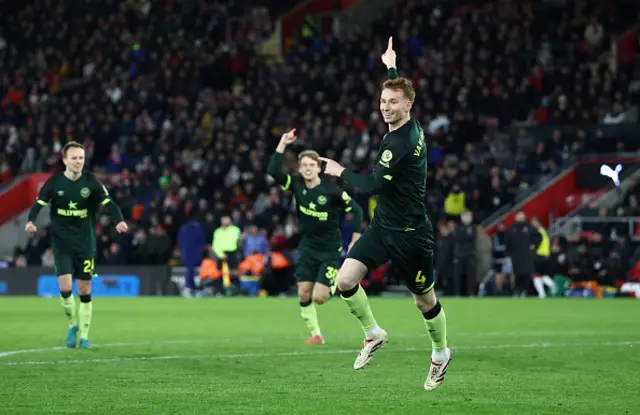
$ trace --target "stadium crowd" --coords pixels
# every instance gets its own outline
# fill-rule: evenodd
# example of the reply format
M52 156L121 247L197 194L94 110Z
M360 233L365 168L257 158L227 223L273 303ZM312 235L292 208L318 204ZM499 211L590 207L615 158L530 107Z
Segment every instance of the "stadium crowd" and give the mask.
M583 213L584 221L581 225L579 230L566 239L558 239L559 244L554 263L559 274L568 276L572 281L593 281L603 287L616 287L619 280L627 280L622 276L628 276L632 279L640 279L640 245L638 241L640 234L640 207L638 202L640 198L640 187L636 185L617 206L611 209L601 208L592 213L593 217L587 212ZM598 217L599 221L589 221L594 217Z
M256 2L204 1L154 3L142 0L66 3L37 0L24 3L4 2L0 20L0 186L20 174L60 170L61 147L71 139L85 144L89 168L97 172L135 227L129 236L117 236L107 216L98 219L98 264L181 264L178 237L181 225L190 220L200 221L208 246L223 216L229 215L244 241L253 225L271 242L270 250L294 247L297 225L290 195L277 189L265 172L267 160L284 128L299 127L301 148L313 148L355 170L368 171L386 128L377 111L377 89L385 74L378 61L384 40L391 33L396 39L401 73L411 78L418 91L413 115L422 122L429 135L428 211L440 230L446 228L445 220L457 220L462 212L471 210L477 223L513 199L515 195L545 175L557 172L572 155L593 150L588 132L565 137L559 128L549 137L531 137L524 128L519 135L508 135L503 128L518 120L551 124L621 122L630 103L627 72L612 70L608 54L612 29L626 24L627 7L594 8L595 1L568 2L564 5L503 1L498 4L431 4L417 0L399 0L372 28L372 34L359 33L342 40L317 28L311 37L301 37L283 59L260 55L254 46L271 36L278 13ZM51 256L45 228L24 247L16 247L13 265L50 264ZM355 198L365 210L365 227L376 201L354 190ZM285 161L287 169L295 170L295 155L289 154Z

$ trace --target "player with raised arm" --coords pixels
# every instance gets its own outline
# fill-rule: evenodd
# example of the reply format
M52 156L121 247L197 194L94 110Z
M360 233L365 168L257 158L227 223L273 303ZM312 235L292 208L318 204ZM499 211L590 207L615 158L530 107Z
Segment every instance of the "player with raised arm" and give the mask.
M34 205L30 211L25 229L30 234L36 233L37 229L34 223L42 206L50 205L50 228L55 271L58 277L62 306L68 318L69 326L66 341L67 347L90 348L88 336L92 316L91 282L95 274L95 254L96 250L95 215L100 206L105 206L113 218L117 221L116 230L120 233L126 232L128 228L120 209L111 199L107 190L93 173L83 172L85 153L83 146L75 142L68 142L62 150L65 172L53 174L44 184ZM78 288L80 303L77 310L72 292L72 285L74 276L78 281ZM80 338L77 343L78 333Z
M409 79L398 77L395 52L390 38L382 60L388 70L388 80L381 86L380 111L389 128L381 143L377 158L377 163L371 175L361 175L347 170L335 161L320 157L326 162L325 173L342 178L363 191L376 195L377 205L373 219L370 225L350 251L338 274L337 283L342 296L352 313L360 322L365 334L364 344L354 363L354 369L361 369L370 362L375 351L387 344L388 334L379 327L373 315L365 292L360 286L360 282L367 272L374 269L389 260L402 271L417 307L422 313L432 344L431 367L423 387L428 390L434 390L443 382L452 354L446 343L446 319L444 311L433 290L434 284L433 262L434 258L434 233L424 205L426 177L426 145L422 126L409 114L415 98L415 92Z
M319 175L321 171L318 153L311 150L302 151L298 156L298 171L303 180L299 182L281 170L281 158L287 146L296 140L295 129L283 134L268 166L268 172L284 190L291 190L295 197L301 229L302 237L298 247L299 259L295 272L302 319L312 335L306 340L306 344L324 344L325 340L321 333L314 302L319 305L324 304L335 291L342 243L339 221L341 215L350 212L354 215L354 232L349 249L360 236L359 230L362 222L362 210L347 193L334 184L321 179Z

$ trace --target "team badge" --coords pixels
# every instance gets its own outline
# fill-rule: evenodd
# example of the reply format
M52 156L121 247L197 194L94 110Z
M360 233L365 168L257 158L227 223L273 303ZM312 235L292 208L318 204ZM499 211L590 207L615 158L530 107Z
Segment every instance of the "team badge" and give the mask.
M324 195L320 195L317 200L319 205L325 205L327 203L327 199Z
M387 163L391 160L393 156L391 151L387 149L382 153L381 160L386 163Z
M90 196L91 192L89 188L86 187L81 189L80 193L83 198L88 198Z

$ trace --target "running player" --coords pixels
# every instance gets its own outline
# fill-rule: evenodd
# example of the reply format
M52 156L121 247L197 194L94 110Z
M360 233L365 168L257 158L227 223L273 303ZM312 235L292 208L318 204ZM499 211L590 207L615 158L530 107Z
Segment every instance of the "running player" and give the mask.
M342 246L342 240L339 221L341 215L349 212L353 213L354 231L349 249L359 237L362 220L362 210L358 204L354 202L348 194L336 185L323 180L319 176L321 171L318 154L311 150L302 151L298 157L298 171L303 180L299 182L281 170L281 158L287 146L296 140L295 129L282 135L281 139L268 165L268 172L284 190L291 190L295 197L301 229L302 237L298 247L299 259L295 273L302 318L312 336L306 340L306 344L324 344L325 340L321 333L314 302L319 305L324 304L335 291Z
M95 255L96 247L95 224L95 214L100 206L105 206L111 215L117 222L116 229L119 233L126 232L128 228L120 209L111 199L107 190L92 173L83 172L85 153L83 146L75 142L69 142L62 148L63 160L66 167L64 172L52 175L44 184L34 205L30 211L25 229L31 235L38 230L33 223L43 206L50 205L51 224L50 228L55 271L58 277L62 306L68 318L69 326L66 341L67 347L90 348L88 337L92 316L91 281L95 275ZM73 278L77 278L80 303L76 311L72 288ZM77 343L78 333L80 338Z
M426 174L426 144L422 127L410 114L416 94L409 79L398 77L395 52L390 37L386 51L381 57L388 70L389 79L383 84L380 102L380 111L389 128L383 139L378 153L376 166L372 175L361 175L347 170L335 161L320 157L326 162L325 173L342 178L362 190L377 195L377 205L372 222L350 252L339 272L337 280L338 288L352 313L360 322L365 333L364 344L354 363L354 369L361 369L369 363L375 351L388 342L388 334L378 326L370 308L366 294L360 286L360 282L367 272L390 260L403 271L408 288L412 293L417 307L422 313L432 344L431 367L423 387L428 390L434 390L443 382L452 354L446 343L446 319L444 311L433 290L434 284L433 262L434 258L434 234L424 206Z

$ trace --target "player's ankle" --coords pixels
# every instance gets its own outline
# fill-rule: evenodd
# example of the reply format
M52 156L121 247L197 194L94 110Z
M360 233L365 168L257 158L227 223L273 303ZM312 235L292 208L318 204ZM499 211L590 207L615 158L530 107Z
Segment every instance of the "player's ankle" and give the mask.
M431 359L435 362L440 363L445 362L447 361L449 357L449 353L447 347L440 349L433 349L432 352Z
M370 329L366 329L365 331L365 335L366 339L372 339L378 337L382 332L381 328L376 324L375 326Z

